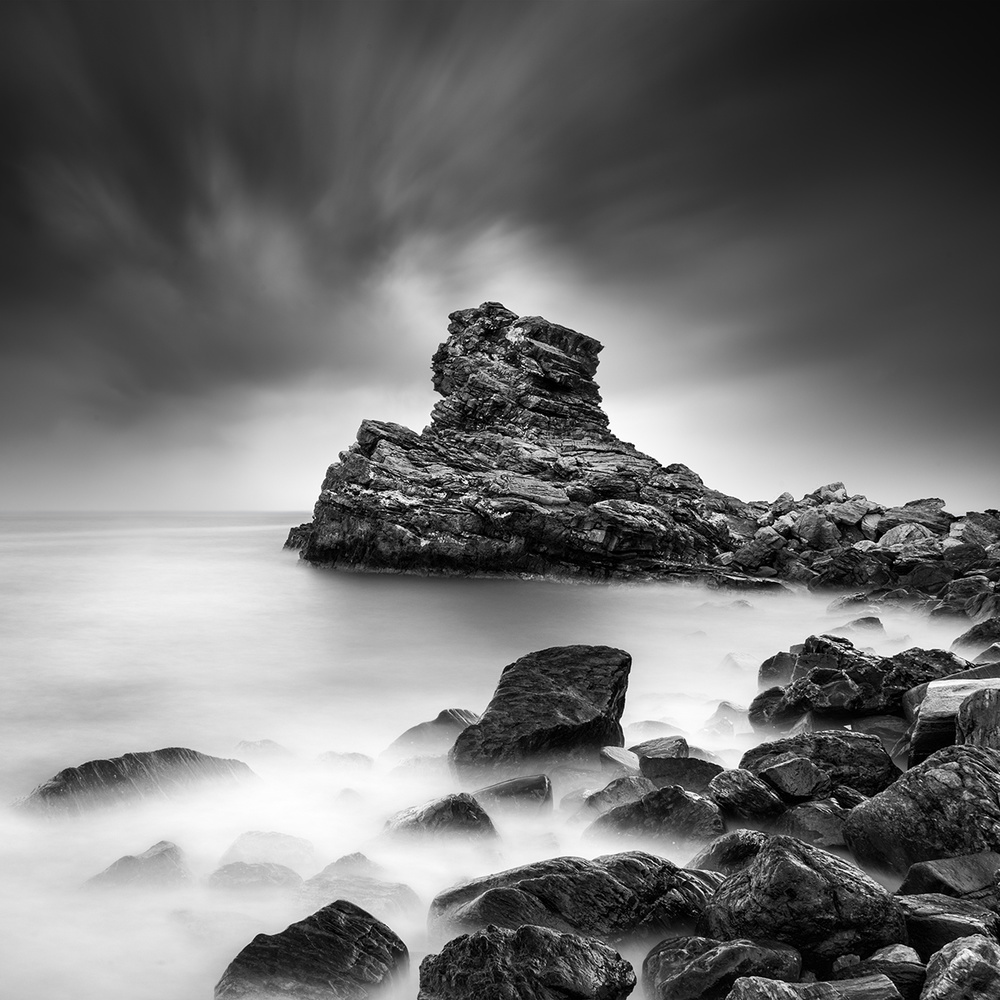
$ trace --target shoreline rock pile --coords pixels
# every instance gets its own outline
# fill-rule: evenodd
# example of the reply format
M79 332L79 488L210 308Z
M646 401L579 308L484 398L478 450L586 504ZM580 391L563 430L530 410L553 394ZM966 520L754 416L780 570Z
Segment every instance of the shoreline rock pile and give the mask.
M711 489L684 464L663 465L612 434L594 378L602 345L592 338L538 317L520 317L497 302L450 314L449 336L432 358L434 388L442 395L422 433L391 423L365 419L352 446L327 471L311 522L292 528L286 544L312 564L359 571L471 576L507 576L590 581L695 578L732 587L768 586L780 581L817 588L865 588L897 600L934 598L933 613L963 615L975 623L1000 613L1000 510L953 516L938 498L918 499L897 507L879 504L832 482L797 500L786 492L772 502L745 502Z

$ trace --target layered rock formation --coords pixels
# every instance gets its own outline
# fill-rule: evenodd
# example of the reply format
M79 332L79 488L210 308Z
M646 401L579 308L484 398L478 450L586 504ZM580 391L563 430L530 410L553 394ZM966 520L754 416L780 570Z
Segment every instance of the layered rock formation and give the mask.
M594 378L602 345L592 338L538 317L520 317L496 302L450 314L449 337L433 356L433 385L442 396L422 434L393 423L365 420L354 443L327 472L311 522L292 529L287 544L313 564L368 571L587 579L632 579L694 576L736 584L776 577L822 587L905 587L940 595L947 608L977 620L1000 609L1000 513L992 511L955 518L938 499L916 500L897 508L881 506L834 483L796 501L786 493L772 503L746 503L708 488L694 472L680 464L663 465L611 433ZM981 569L982 579L970 585L966 578Z

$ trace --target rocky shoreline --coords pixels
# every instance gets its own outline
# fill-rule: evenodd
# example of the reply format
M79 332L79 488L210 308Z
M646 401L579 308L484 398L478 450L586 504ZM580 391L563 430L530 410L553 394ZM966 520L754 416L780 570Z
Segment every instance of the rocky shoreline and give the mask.
M449 336L432 358L433 385L443 398L434 406L429 426L419 433L396 424L365 419L354 442L327 471L311 522L292 528L286 544L314 565L361 571L470 576L505 576L577 581L691 579L732 587L798 585L816 589L861 588L900 600L931 601L936 612L966 614L974 621L1000 612L1000 512L994 509L954 516L938 498L918 499L899 506L883 505L832 482L797 500L786 492L771 502L745 502L708 488L697 474L682 464L663 465L612 434L594 378L602 345L592 338L538 317L520 317L497 302L450 314Z
M667 734L630 743L621 727L632 663L627 651L604 646L559 646L532 652L505 667L483 714L452 708L402 734L386 751L386 760L412 780L431 772L444 780L443 794L385 817L379 841L430 853L474 849L489 871L439 888L428 902L358 850L303 878L321 863L310 843L287 833L249 831L234 843L207 877L192 872L179 845L162 840L140 855L121 858L86 883L91 892L160 891L201 880L210 891L235 901L250 894L292 903L303 915L277 934L258 934L232 960L216 986L216 998L347 1000L418 995L419 1000L625 998L638 989L649 1000L824 998L828 1000L954 1000L1000 996L1000 651L991 641L1000 624L998 617L953 644L964 653L914 648L883 658L839 635L813 636L760 664L761 692L747 711L722 702L701 735L752 726L757 735L734 767L695 744L698 734ZM245 763L173 748L83 764L46 781L20 804L36 820L74 823L87 813L182 797L198 785L223 790L261 782ZM532 829L578 828L597 856L547 856L511 869L498 864L505 842L524 833ZM418 942L419 970L410 971L412 949L396 929L426 912L426 940ZM259 744L246 749L280 755L281 747Z

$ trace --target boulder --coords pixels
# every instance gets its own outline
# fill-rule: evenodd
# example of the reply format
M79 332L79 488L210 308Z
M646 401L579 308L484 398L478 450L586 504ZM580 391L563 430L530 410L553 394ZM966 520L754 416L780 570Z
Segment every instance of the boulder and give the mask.
M386 759L399 761L414 756L437 755L447 753L460 733L466 728L479 720L479 716L470 710L462 709L444 709L433 720L422 722L412 727L397 737L381 755Z
M665 849L683 849L694 843L709 841L726 831L719 807L711 799L685 790L679 786L673 785L657 789L637 800L614 807L598 817L585 829L585 836L593 838L622 838L649 842L654 841Z
M832 976L836 980L847 980L876 975L883 975L891 981L904 1000L919 1000L926 977L926 967L915 950L905 945L893 945L878 950L867 959L855 961L846 961L838 968L836 962Z
M993 940L981 935L972 935L949 942L928 961L926 981L920 1000L1000 1000L1000 946Z
M826 775L831 786L848 786L865 795L872 795L886 788L896 780L900 773L878 738L871 735L842 730L805 733L761 744L745 753L739 767L759 776L787 753L805 759Z
M392 837L457 836L470 840L491 840L497 838L497 832L488 814L472 795L465 793L453 793L418 806L410 807L395 814L387 820L384 833Z
M438 954L429 955L421 962L418 1000L513 1000L567 1000L624 1000L636 986L636 978L630 964L611 948L597 940L540 926L527 925L512 929L490 925L486 928L449 941Z
M611 942L691 931L710 896L723 879L720 874L683 869L662 858L638 851L602 856L593 860L571 857L547 859L472 880L440 893L431 903L427 926L440 939L494 925L515 929L527 923L559 931L587 935Z
M621 747L614 746L602 747L599 753L599 763L603 771L621 776L628 775L638 775L640 771L638 756L632 752Z
M959 705L955 717L955 742L1000 750L1000 680L997 687L985 688L973 691L965 697Z
M963 656L970 657L976 656L995 643L1000 641L1000 615L996 615L974 625L960 636L952 643L951 650Z
M193 876L185 862L183 854L174 842L160 841L141 854L134 856L123 856L103 871L86 881L88 886L115 887L125 886L138 888L182 886L193 881Z
M585 795L581 801L582 811L587 815L601 815L618 806L638 801L646 795L656 790L656 785L647 778L640 776L616 778L603 788Z
M962 745L940 750L905 773L889 787L852 810L845 824L845 839L849 848L862 864L902 874L918 862L1000 849L1000 751Z
M472 793L472 797L487 811L529 811L534 812L552 810L552 783L546 774L540 774L513 778L487 786Z
M832 799L807 802L791 807L775 820L772 829L777 833L793 837L815 846L827 849L845 847L843 829L849 810L841 806Z
M299 889L303 883L302 877L290 868L279 864L263 862L248 863L242 862L233 862L220 867L209 876L207 882L209 888L226 891L254 893L258 892L293 891Z
M620 724L631 661L629 653L604 646L575 645L550 648L528 654L504 668L495 693L481 719L461 732L449 754L453 765L461 775L474 775L486 770L537 771L541 764L577 757L595 761L602 746L623 744L623 736Z
M750 865L759 852L770 841L770 835L757 830L739 829L722 835L707 845L687 863L686 868L696 870L718 872L728 877Z
M899 895L933 893L974 900L988 901L990 906L996 897L996 889L1000 867L1000 854L994 851L982 851L977 853L921 862L911 865L898 890Z
M683 757L643 758L642 763L642 774L660 786L677 785L688 791L704 794L714 778L725 769L718 764L694 757Z
M754 940L771 939L789 944L801 951L806 965L825 972L842 954L853 953L865 958L880 947L906 941L903 913L886 890L853 865L825 851L789 837L775 836L765 843L750 864L728 878L707 903L701 925L709 936L724 939L749 937Z
M933 752L955 743L957 738L956 725L957 715L962 704L972 694L991 690L1000 694L1000 679L987 678L983 679L945 679L930 682L920 703L909 744L908 762L911 767L925 759Z
M78 814L92 807L122 804L142 799L171 799L207 784L235 787L258 778L243 761L212 757L187 748L166 748L160 750L126 754L122 757L89 761L79 766L65 769L34 789L19 805L33 811L55 811Z
M757 977L745 977L737 980L726 1000L901 1000L900 995L894 984L887 976L877 974L834 982L822 982L793 984Z
M286 866L300 873L304 871L315 871L317 863L314 845L306 839L275 831L249 831L240 835L227 849L220 860L220 867L236 862L253 863L272 863Z
M713 777L707 788L707 794L719 807L726 821L740 821L748 823L765 823L784 811L786 804L772 787L746 769L723 770Z
M284 996L294 996L298 1000L368 1000L392 990L405 980L408 969L408 953L405 945L391 929L352 903L338 900L274 935L258 934L230 963L215 989L215 999Z
M975 902L937 893L897 895L897 901L904 913L909 943L925 961L951 941L972 935L983 935L995 941L1000 927L1000 917L988 908Z
M759 976L782 981L797 982L801 971L802 957L793 947L778 945L766 946L746 939L726 941L694 936L684 936L663 940L649 952L642 965L642 983L647 1000L725 1000L736 979L745 976Z

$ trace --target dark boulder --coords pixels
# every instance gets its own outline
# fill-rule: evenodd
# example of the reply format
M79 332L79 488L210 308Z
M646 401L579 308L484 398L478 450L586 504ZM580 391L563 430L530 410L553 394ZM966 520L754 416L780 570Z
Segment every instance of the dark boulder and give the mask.
M740 829L722 835L707 845L688 862L686 868L696 870L718 872L728 877L748 866L770 839L770 835L760 831L747 829Z
M604 646L575 645L550 648L528 654L503 669L495 694L480 721L463 730L450 752L451 761L460 774L474 774L493 769L521 772L539 769L537 764L577 757L595 761L602 746L623 744L623 736L620 724L631 661L629 653Z
M1000 686L973 691L960 703L955 718L955 742L1000 750Z
M762 744L745 753L740 763L741 768L759 775L783 755L789 753L806 759L828 776L832 786L850 786L865 795L872 795L891 785L900 773L878 738L871 735L842 730L805 733Z
M849 848L861 863L883 870L905 873L916 862L1000 849L1000 752L972 746L952 746L939 751L905 773L889 787L853 809L845 824L845 839Z
M949 942L929 960L927 967L927 978L920 1000L1000 1000L1000 946L997 942L982 935L972 935Z
M960 636L952 643L951 650L963 656L974 657L981 653L992 644L1000 641L1000 615L996 615L974 625Z
M640 776L616 778L603 788L584 796L581 803L580 816L599 816L618 806L638 801L644 796L656 790L656 785L648 779Z
M936 893L897 895L897 901L904 913L909 943L925 961L951 941L972 935L983 935L995 940L1000 929L1000 917L988 908L972 901Z
M207 884L211 889L245 893L295 891L303 885L303 879L298 873L284 865L264 862L247 863L243 862L233 862L220 867L208 877Z
M179 848L173 842L161 841L139 855L121 857L106 869L86 882L87 886L118 887L126 886L138 888L159 887L175 887L193 882L193 877Z
M552 785L548 776L543 774L512 778L480 789L472 793L472 797L487 811L529 811L534 812L552 810Z
M36 788L19 804L28 809L79 813L91 807L131 802L140 799L170 799L210 783L233 787L245 782L259 780L243 761L212 757L187 748L166 748L160 750L126 754L122 757L89 761L79 766L65 769Z
M725 769L721 765L694 757L685 758L644 758L642 762L642 774L655 782L658 786L677 785L688 791L702 794L706 792L712 780Z
M440 893L431 903L427 925L440 939L492 925L511 928L532 924L564 932L584 934L613 942L630 938L690 932L722 878L719 874L683 869L662 858L641 852L625 852L589 860L571 857L552 858L475 879Z
M843 828L850 810L844 808L831 799L807 802L791 807L775 820L772 829L776 833L794 837L812 845L827 849L845 847Z
M933 752L955 743L957 739L957 717L962 703L974 693L1000 689L1000 679L994 678L977 679L937 680L929 683L918 709L909 744L908 762L911 767L925 759Z
M231 962L215 988L215 999L293 996L298 1000L367 1000L394 989L405 979L408 968L408 953L405 945L391 929L352 903L339 900L274 935L259 934Z
M894 899L881 886L851 864L827 852L789 837L777 836L766 842L749 865L729 877L709 900L701 925L709 936L724 939L749 937L756 940L771 939L790 944L802 952L806 965L827 971L835 959L850 952L865 958L880 947L906 941L903 915Z
M893 945L878 950L865 960L847 961L839 965L835 962L833 980L847 980L876 975L884 975L893 983L903 1000L919 1000L926 977L926 967L915 950L905 945ZM857 959L857 955L850 958Z
M950 896L992 903L996 896L996 889L1000 867L1000 854L994 851L982 851L977 853L916 863L910 867L898 890L899 894L939 893Z
M636 986L636 978L630 964L611 948L597 940L540 926L526 925L513 929L492 926L450 940L438 954L429 955L421 962L418 1000L565 1000L624 1000Z
M793 948L777 944L769 946L746 940L721 941L697 936L686 936L667 939L652 949L643 962L642 981L647 1000L725 1000L736 979L745 976L758 976L796 983L801 972L801 955Z
M694 843L708 841L725 832L725 825L719 808L711 799L685 790L679 786L673 785L652 791L636 801L616 806L595 819L585 831L585 836L596 838L623 838L657 843L668 849L681 849Z
M726 1000L902 1000L893 982L885 975L876 974L833 982L822 982L791 984L758 977L745 977L737 980Z
M495 839L498 835L490 817L473 796L466 793L456 793L439 798L419 806L410 807L395 814L386 823L384 834L395 837L448 836L460 836L464 839Z
M741 768L722 771L713 778L707 787L707 794L719 807L725 820L752 823L765 823L784 811L786 804L771 786L747 770Z

